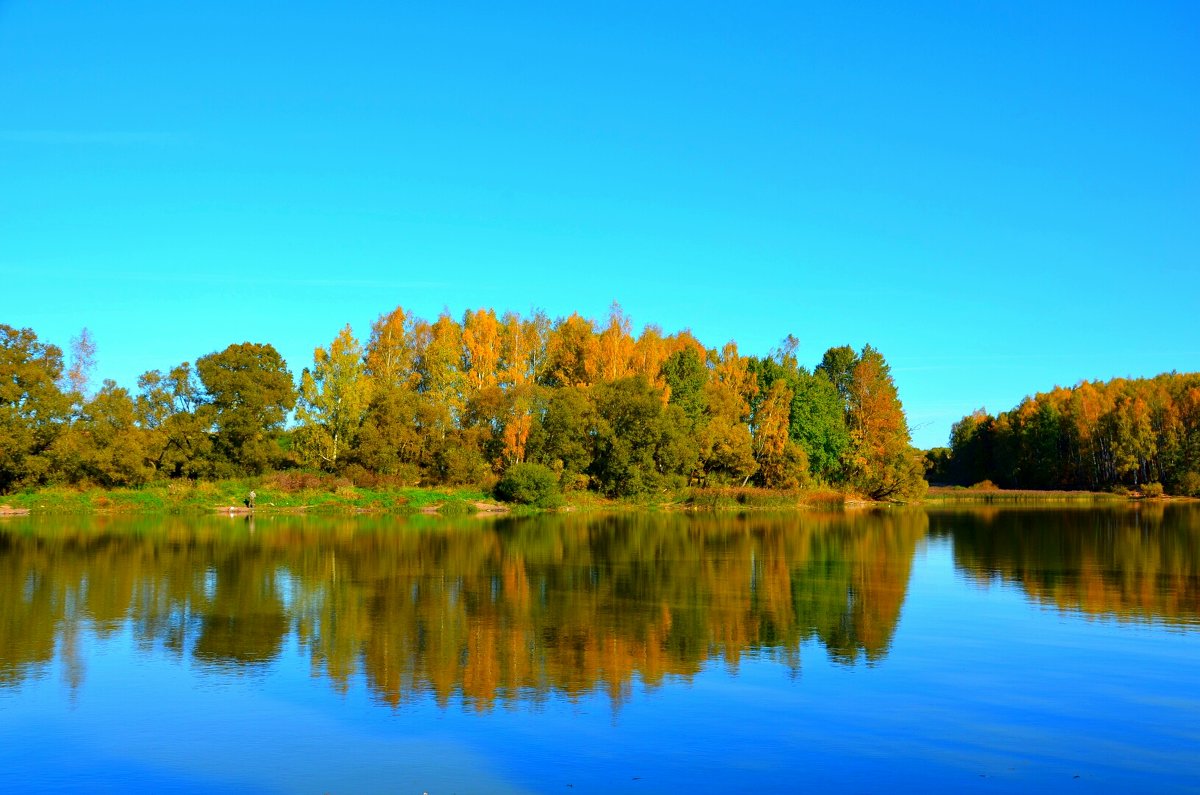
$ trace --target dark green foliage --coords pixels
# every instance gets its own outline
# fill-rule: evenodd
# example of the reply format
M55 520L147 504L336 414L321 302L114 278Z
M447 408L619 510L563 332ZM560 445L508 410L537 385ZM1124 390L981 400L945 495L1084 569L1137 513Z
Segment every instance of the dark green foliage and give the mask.
M858 355L851 346L841 346L828 349L825 353L821 363L815 368L814 373L827 379L834 387L841 403L848 411L851 398L851 386L853 378L853 372L859 360Z
M823 377L799 372L793 385L793 394L790 435L807 453L810 472L825 482L837 482L841 476L841 462L850 442L850 438L840 397L833 384Z
M663 408L660 398L643 378L637 377L593 387L597 419L592 431L594 453L591 474L602 492L610 496L631 496L654 490L660 486L660 472L655 458L664 435Z
M545 464L563 473L563 483L569 482L579 475L586 474L591 468L594 452L593 446L596 423L595 409L587 389L576 387L556 389L548 402L540 422L532 430L529 441L528 460Z
M49 463L45 454L66 426L71 413L71 397L57 386L63 373L62 352L57 346L40 343L32 329L17 329L0 323L0 493L7 492L19 484L37 484L45 482Z
M706 403L704 388L709 376L705 363L694 348L688 347L673 354L664 362L661 369L662 375L670 389L669 401L671 405L678 406L688 420L694 425L700 422Z
M842 479L842 461L851 441L846 423L846 408L849 392L844 399L824 371L810 373L798 364L786 343L771 359L751 359L750 368L759 381L759 394L753 405L756 410L776 379L784 379L792 392L789 428L789 438L803 450L807 457L809 473L820 480L829 484ZM858 356L849 347L830 349L823 362L842 362L842 351L850 351L853 365Z
M952 483L950 467L951 467L951 449L945 447L931 448L925 452L925 462L926 480L931 484L944 485Z
M533 463L521 463L514 465L507 470L495 487L494 494L496 498L506 502L543 507L554 507L562 503L557 479L553 471L544 465Z
M291 375L279 353L269 344L242 343L230 346L221 352L207 355L197 360L196 367L208 401L215 411L214 450L221 470L228 466L232 472L263 472L279 461L274 436L282 427L288 413L296 404L296 393Z
M430 467L450 420L448 413L437 407L426 397L406 387L391 386L378 390L369 406L354 449L347 456L348 461L375 472L386 475L411 474L414 468Z

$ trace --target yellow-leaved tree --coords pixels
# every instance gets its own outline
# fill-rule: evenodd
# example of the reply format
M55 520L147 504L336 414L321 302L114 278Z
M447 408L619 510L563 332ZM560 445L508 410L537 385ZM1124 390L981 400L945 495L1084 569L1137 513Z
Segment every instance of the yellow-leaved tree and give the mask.
M336 336L328 350L318 347L314 352L314 366L302 372L297 414L301 426L296 435L298 453L306 464L335 469L340 456L352 446L371 401L372 381L367 372L362 349L348 324Z
M927 488L922 455L911 446L906 418L888 365L880 352L866 344L850 371L848 390L848 423L851 441L847 467L851 483L867 496L877 500L905 500L921 498Z

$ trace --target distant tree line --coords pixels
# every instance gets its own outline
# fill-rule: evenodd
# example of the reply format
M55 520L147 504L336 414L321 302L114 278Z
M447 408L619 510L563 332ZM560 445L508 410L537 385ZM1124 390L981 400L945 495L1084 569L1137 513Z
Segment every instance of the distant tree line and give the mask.
M1059 388L1024 399L1017 407L994 417L981 409L953 425L949 448L929 451L930 481L967 485L989 480L1003 487L1038 489L1104 489L1116 487L1142 488L1159 483L1168 493L1200 496L1200 373L1184 374L1170 373L1147 379L1116 379L1106 382L1083 382L1072 388Z
M39 341L33 331L0 325L0 492L58 483L133 486L164 479L211 479L299 467L338 473L362 484L490 484L516 463L548 467L563 488L590 488L611 496L628 496L689 485L729 485L792 488L817 483L848 488L878 499L911 499L924 489L922 458L911 446L907 424L887 363L875 348L832 347L811 371L797 363L794 337L766 357L742 356L734 343L708 349L687 331L669 335L650 325L635 337L628 317L616 305L602 324L575 314L552 322L546 315L467 311L459 321L446 313L431 322L397 309L378 317L364 346L346 325L300 374L298 385L274 346L245 342L139 378L136 394L107 379L93 395L85 390L96 349L86 331L73 342L69 369L59 347Z

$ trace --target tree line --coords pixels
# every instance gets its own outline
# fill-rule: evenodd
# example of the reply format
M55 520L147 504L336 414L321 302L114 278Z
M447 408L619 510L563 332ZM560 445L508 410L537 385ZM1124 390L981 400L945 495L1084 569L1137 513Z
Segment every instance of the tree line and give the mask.
M957 422L952 429L949 448L930 451L931 481L969 485L988 480L1005 487L1036 489L1090 489L1163 487L1168 493L1200 496L1200 373L1169 373L1150 378L1088 382L1027 397L1016 407L995 417L981 409Z
M552 321L542 312L497 314L492 308L465 312L460 321L445 312L432 322L397 309L379 316L363 344L347 324L296 378L272 344L244 342L141 377L134 392L107 379L93 395L85 390L96 347L86 331L72 343L69 368L59 347L40 341L32 330L0 325L0 492L59 483L131 486L172 478L213 479L298 467L336 472L362 484L489 484L517 463L547 467L564 489L589 488L610 496L629 496L690 485L728 485L793 488L815 483L850 489L880 500L917 497L924 487L922 458L910 445L909 430L887 362L875 348L832 347L812 370L798 364L794 336L764 357L742 355L734 342L708 349L687 330L669 336L651 324L635 336L629 319L616 304L602 323L575 314Z

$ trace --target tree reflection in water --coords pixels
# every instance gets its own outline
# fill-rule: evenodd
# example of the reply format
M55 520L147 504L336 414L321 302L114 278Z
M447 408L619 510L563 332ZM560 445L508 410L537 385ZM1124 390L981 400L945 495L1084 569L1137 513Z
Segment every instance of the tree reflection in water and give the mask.
M258 517L257 524L214 517L31 519L0 526L0 684L17 684L60 655L81 681L86 663L71 656L80 630L107 637L129 626L139 646L226 673L250 671L276 660L293 634L317 673L342 690L360 673L378 698L394 706L430 693L443 705L456 698L470 709L602 690L620 703L636 679L653 686L671 676L690 677L715 657L734 667L745 655L765 655L798 668L800 643L816 639L840 663L874 662L886 655L904 599L915 545L928 526L924 511L745 516L634 515L428 522L356 517Z
M1146 503L1108 508L983 508L964 511L930 510L930 531L953 539L955 565L980 585L999 580L1017 584L1036 602L1063 610L1125 621L1154 621L1181 627L1200 624L1200 513L1194 504Z

